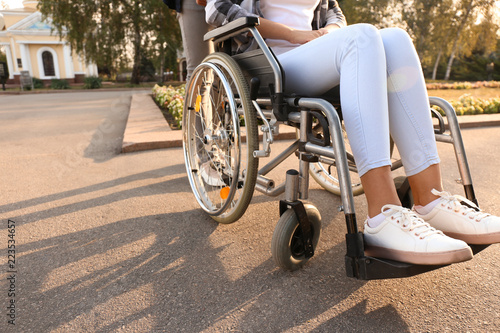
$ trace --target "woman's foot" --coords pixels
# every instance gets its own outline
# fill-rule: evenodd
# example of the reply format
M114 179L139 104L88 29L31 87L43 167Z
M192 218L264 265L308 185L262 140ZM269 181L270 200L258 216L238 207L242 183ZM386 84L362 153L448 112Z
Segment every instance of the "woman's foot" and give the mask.
M431 211L426 214L419 214L418 209L414 209L415 213L421 218L435 228L441 230L450 237L462 240L470 244L490 244L500 242L500 218L480 211L478 207L468 200L460 196L454 196L447 192L439 192L433 188L432 193L440 197L439 201Z
M471 248L463 241L451 238L445 235L440 231L432 227L413 212L408 209L399 206L391 205L386 205L381 209L386 218L381 224L376 227L372 228L365 222L364 232L365 246L365 254L369 256L388 259L415 264L426 265L442 265L465 261L472 259L473 255Z

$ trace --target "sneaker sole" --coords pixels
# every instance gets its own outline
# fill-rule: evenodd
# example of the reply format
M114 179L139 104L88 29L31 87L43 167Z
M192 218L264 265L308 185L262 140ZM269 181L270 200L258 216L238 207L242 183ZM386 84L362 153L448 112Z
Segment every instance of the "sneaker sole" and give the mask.
M447 232L443 231L446 235L452 238L458 239L463 241L469 244L484 245L489 244L500 243L500 232L493 233L487 234L481 234L477 235L465 234L451 232Z
M383 258L412 264L423 265L444 265L466 261L473 258L473 254L470 247L452 251L432 253L423 253L402 251L380 247L366 245L365 251L365 255L377 258Z

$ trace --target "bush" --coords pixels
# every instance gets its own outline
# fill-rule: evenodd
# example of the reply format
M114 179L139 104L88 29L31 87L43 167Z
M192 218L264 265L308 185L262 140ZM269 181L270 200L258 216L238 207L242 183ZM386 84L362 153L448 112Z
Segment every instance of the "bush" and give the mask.
M183 85L174 89L171 85L167 87L163 86L155 85L153 88L153 97L155 101L162 109L166 109L168 113L172 115L175 121L178 128L182 128L182 118L184 103L185 86Z
M102 87L102 78L95 76L89 76L91 77L86 77L84 80L84 89L98 89Z
M478 98L474 97L469 94L465 94L460 97L458 101L451 101L452 106L455 108L457 115L466 115L483 114L500 113L500 99L496 98L486 99Z
M33 77L32 79L33 81L33 85L35 89L40 89L45 87L43 80L39 79L40 78Z
M453 107L457 115L468 115L487 114L491 114L500 113L500 98L483 99L474 97L469 94L464 94L456 101L451 99L450 103ZM436 107L437 110L443 115L445 114L440 108Z
M69 82L66 80L62 79L52 79L51 82L50 88L53 89L69 89L70 87Z

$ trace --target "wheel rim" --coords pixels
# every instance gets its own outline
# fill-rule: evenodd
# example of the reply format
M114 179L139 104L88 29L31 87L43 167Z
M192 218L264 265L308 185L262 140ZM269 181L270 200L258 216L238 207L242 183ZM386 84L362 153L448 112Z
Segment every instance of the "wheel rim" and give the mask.
M301 259L305 254L303 235L302 229L301 229L299 224L298 223L294 231L290 240L290 244L289 245L292 257L295 259ZM314 235L314 228L311 224L311 235Z
M212 215L220 215L230 207L237 191L241 160L240 129L236 102L231 90L231 85L223 73L216 65L209 63L204 63L197 68L190 83L191 88L196 89L191 95L186 97L184 148L188 177L197 201L206 212ZM207 90L202 92L202 88Z
M234 60L225 54L213 53L206 58L194 71L190 84L186 91L186 99L183 118L184 126L183 138L185 159L188 177L196 199L202 208L220 223L230 223L235 221L243 214L251 200L257 174L258 160L253 157L253 151L258 148L257 136L256 115L248 95L249 90L243 75ZM200 164L192 157L197 155L197 146L203 146L201 150L212 156L211 148L214 144L219 151L224 150L228 152L220 168L219 158L212 163L212 171L224 176L219 178L223 186L207 186L196 172ZM225 116L220 118L221 122L230 123L231 131L221 127L203 130L200 123L200 135L196 135L196 117L205 118L196 114L196 108L201 109L204 104L217 105L213 110L219 108ZM210 76L210 85L203 86L203 81ZM204 87L204 96L211 96L204 101L200 86ZM224 96L224 98L214 98L216 94ZM196 140L190 140L194 136Z
M317 182L326 189L336 194L340 194L340 183L338 179L331 171L331 167L335 167L335 165L330 165L320 162L310 163L310 173ZM343 129L343 136L347 154L348 166L350 171L351 187L353 191L353 195L358 195L364 192L357 171L353 155L349 153L350 149L350 145L344 127ZM318 137L322 138L324 134L321 127L313 125L313 134Z

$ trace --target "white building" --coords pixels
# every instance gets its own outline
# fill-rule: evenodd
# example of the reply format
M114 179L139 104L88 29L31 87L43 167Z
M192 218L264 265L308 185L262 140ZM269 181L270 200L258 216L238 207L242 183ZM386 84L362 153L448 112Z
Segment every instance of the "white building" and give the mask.
M21 71L28 71L31 76L44 80L59 79L65 79L72 83L82 83L85 76L98 76L97 66L93 63L88 63L80 56L74 53L68 43L60 39L56 33L51 33L52 28L50 18L42 21L42 15L36 8L39 1L23 1L24 8L0 10L0 47L6 55L9 72L9 83L19 83Z

